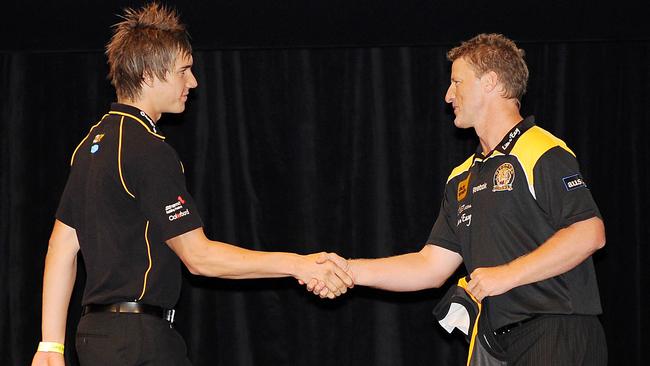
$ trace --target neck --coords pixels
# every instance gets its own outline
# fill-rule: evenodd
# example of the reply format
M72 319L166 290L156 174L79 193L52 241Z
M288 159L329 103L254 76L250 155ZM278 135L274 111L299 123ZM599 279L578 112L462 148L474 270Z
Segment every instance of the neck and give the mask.
M152 104L143 99L137 100L126 99L122 98L118 98L118 103L129 105L137 108L145 112L153 121L155 124L161 117L161 113L156 111Z
M523 119L519 112L518 107L514 104L499 108L496 108L488 113L486 113L486 117L474 128L479 138L483 152L486 155L496 147L497 145L512 128Z

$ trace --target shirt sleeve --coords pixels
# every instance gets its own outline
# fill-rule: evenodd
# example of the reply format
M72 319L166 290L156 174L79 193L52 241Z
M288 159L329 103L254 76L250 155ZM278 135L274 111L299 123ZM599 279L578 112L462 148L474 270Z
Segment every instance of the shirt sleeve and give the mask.
M594 217L602 217L585 180L580 172L578 162L572 154L560 147L554 147L541 156L534 168L534 186L536 199L541 208L549 217L554 227L559 230L574 223Z
M135 172L135 195L140 209L144 215L157 230L163 241L203 226L201 219L194 200L187 190L182 166L174 150L168 145L161 142L152 149L153 155L147 157L144 162L138 162L139 169Z
M454 185L448 182L445 194L443 198L438 216L434 224L426 244L436 245L452 251L462 255L455 224L456 220L456 208L457 204L456 199L456 193L454 189L449 189Z

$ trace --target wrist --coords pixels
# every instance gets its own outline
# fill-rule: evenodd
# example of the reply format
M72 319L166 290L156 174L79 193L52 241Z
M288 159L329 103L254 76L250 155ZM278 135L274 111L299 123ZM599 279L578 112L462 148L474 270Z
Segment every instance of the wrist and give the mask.
M305 264L305 262L306 256L305 256L298 254L294 254L293 259L293 265L289 268L292 268L291 275L292 276L297 279L301 279L304 280Z
M362 268L361 269L363 259L348 259L347 261L348 265L348 269L351 274L353 281L355 285L368 286L367 278L364 278L364 272Z
M64 348L65 348L64 344L56 342L39 342L38 348L37 351L40 352L49 352L58 353L63 355L64 353Z
M506 278L508 278L510 283L508 288L511 289L522 285L521 280L521 275L520 266L518 265L517 260L515 260L505 264L505 268L507 272Z

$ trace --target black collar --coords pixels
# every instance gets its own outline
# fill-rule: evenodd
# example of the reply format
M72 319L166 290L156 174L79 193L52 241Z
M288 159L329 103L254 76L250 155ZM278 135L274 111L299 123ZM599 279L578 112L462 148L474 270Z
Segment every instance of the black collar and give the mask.
M482 146L479 144L474 155L476 160L476 158L484 159L492 155L495 150L507 156L513 148L518 139L529 129L535 125L535 120L534 116L530 116L519 122L517 125L516 125L505 135L501 141L494 149L484 156L483 153Z
M156 134L162 136L154 121L143 111L133 106L119 103L112 103L109 113L114 112L117 114L127 115L137 120L143 124L151 133Z

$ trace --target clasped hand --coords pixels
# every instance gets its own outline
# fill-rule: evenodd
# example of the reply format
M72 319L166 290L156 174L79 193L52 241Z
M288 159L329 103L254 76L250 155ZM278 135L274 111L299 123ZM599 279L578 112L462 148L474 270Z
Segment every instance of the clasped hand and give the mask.
M354 280L348 264L347 260L334 253L321 252L305 256L310 262L308 273L297 279L301 285L306 285L307 290L323 298L333 299L347 292L347 289L354 287Z

